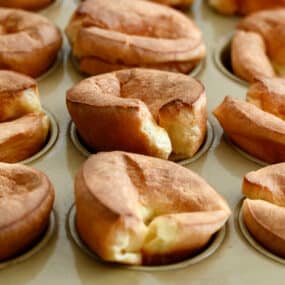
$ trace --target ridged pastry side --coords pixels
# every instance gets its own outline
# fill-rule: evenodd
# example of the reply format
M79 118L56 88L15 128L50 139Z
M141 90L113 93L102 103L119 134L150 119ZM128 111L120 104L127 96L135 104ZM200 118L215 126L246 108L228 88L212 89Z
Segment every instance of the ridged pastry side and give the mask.
M194 22L181 13L163 5L139 0L134 1L122 0L113 0L109 1L99 0L88 0L83 2L73 14L66 29L66 33L73 50L73 54L78 58L81 70L88 73L97 74L111 71L125 67L138 67L161 68L164 70L174 70L180 72L189 72L199 62L205 57L206 51L201 32ZM96 68L92 68L93 63L97 61L99 64Z

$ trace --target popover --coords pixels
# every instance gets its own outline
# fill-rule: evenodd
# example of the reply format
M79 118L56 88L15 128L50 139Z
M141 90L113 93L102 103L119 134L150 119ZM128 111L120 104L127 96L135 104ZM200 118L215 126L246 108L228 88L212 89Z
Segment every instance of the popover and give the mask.
M285 73L285 42L284 38L285 22L285 9L274 9L272 10L266 10L252 14L246 17L239 22L237 28L238 29L233 38L231 48L231 61L233 72L239 77L250 82L252 82L262 76L275 77L279 76L282 77Z
M254 105L243 101L226 96L224 100L213 112L227 135L235 144L250 154L268 163L276 163L285 161L285 122L276 116L260 109Z
M48 116L43 111L40 104L37 84L35 80L29 77L12 71L0 70L0 103L1 107L0 114L0 161L5 162L17 162L28 158L40 150L46 142L49 133L50 123Z
M80 4L72 16L66 29L66 33L72 48L73 55L79 60L80 70L88 74L96 75L100 73L108 72L124 68L141 67L167 70L188 73L205 57L206 51L201 32L192 20L181 13L169 7L146 1L138 0L134 1L122 0L86 0Z
M272 165L249 173L244 177L243 184L243 193L247 198L243 203L242 212L244 221L251 235L266 248L272 252L282 257L285 257L285 229L284 225L285 215L285 190L284 186L285 182L285 163L279 163L281 164Z
M0 69L7 69L16 71L34 77L38 77L48 70L55 61L62 44L62 39L60 31L50 20L40 15L18 9L0 8Z
M230 210L224 199L200 177L188 169L174 163L156 158L141 155L122 152L109 152L93 155L83 164L75 179L76 219L77 230L81 238L91 250L98 254L102 259L106 261L130 264L146 264L150 265L170 263L180 261L202 250L209 242L211 238L226 222L230 215Z
M47 228L51 211L53 206L54 196L54 190L50 181L46 175L39 171L30 167L17 164L0 163L0 262L9 259L23 252L35 244Z
M112 150L122 150L155 156L167 159L171 153L183 158L193 156L201 146L205 138L207 126L206 97L203 85L198 81L186 75L156 70L144 69L128 69L96 76L84 80L77 84L67 92L66 101L68 110L76 127L80 137L92 152Z

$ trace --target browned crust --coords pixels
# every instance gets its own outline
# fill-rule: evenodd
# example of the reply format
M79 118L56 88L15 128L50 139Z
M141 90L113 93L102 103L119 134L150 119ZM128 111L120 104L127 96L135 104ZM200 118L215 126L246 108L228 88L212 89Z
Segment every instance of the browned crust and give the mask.
M151 155L160 157L160 153L156 151L156 149L152 147L147 136L140 131L141 127L142 121L150 116L148 111L143 104L138 102L137 106L131 106L127 108L120 106L113 107L109 106L103 108L77 103L67 101L67 107L76 126L79 134L82 139L92 152L115 150L123 150L138 153ZM165 158L167 159L169 153Z
M265 0L247 0L245 1L237 0L239 7L240 14L245 15L255 13L262 10L267 10L275 8L281 8L285 6L285 1L283 0L269 0L271 1Z
M254 200L246 199L243 204L242 210L243 214L243 218L246 225L249 231L254 238L265 247L274 253L281 257L285 257L285 226L284 228L285 211L284 207L277 206L268 202L260 200Z
M61 34L58 28L51 22L42 16L29 12L13 9L0 8L0 24L1 28L0 43L0 69L9 69L35 77L39 76L47 70L55 61L62 42Z
M75 56L82 58L97 57L112 64L133 66L138 65L142 66L173 62L194 62L195 64L205 56L205 47L202 40L201 32L191 20L180 13L167 7L144 1L138 0L136 1L116 0L106 1L100 0L98 1L88 0L83 2L76 11L71 19L66 31L72 46Z
M231 48L231 62L234 73L239 77L248 81L253 82L257 78L261 76L266 76L271 77L275 76L275 72L267 55L266 51L266 47L263 38L258 34L253 32L237 31L234 36L232 41Z
M2 7L13 8L29 10L38 10L46 7L55 1L56 0L7 0L0 0L0 6Z
M15 165L0 163L0 178L1 182L0 203L0 211L1 215L0 222L0 245L1 249L0 256L1 261L8 259L20 253L27 248L33 245L43 233L47 226L54 199L54 189L48 178L42 173L29 167L20 165Z
M267 162L272 163L281 162L285 160L285 151L284 147L285 141L285 125L284 121L273 115L265 112L253 105L227 96L221 104L213 112L216 117L219 121L225 132L230 138L230 139L247 152Z
M206 90L200 81L185 75L156 70L138 68L122 70L115 72L91 77L80 82L70 89L67 93L67 100L73 102L102 106L115 106L119 97L126 98L130 98L139 99L148 105L153 116L157 118L161 109L166 105L174 101L179 101L192 106ZM133 105L127 101L119 101L123 106Z
M104 60L108 60L114 63L121 61L127 64L140 64L141 62L146 64L177 61L188 61L192 60L197 61L203 58L205 53L205 48L201 44L201 38L195 42L186 38L176 39L159 39L134 35L129 36L123 33L108 30L104 30L96 27L90 27L86 28L82 28L78 33L77 40L74 45L74 54L79 57L90 56L99 56Z
M172 244L166 251L155 252L149 248L143 249L144 261L149 264L157 263L157 253L159 257L159 263L183 257L185 252L192 253L206 245L211 235L221 227L230 215L230 211L225 201L208 185L200 177L189 170L173 163L150 157L128 153L118 152L93 154L83 165L75 178L75 189L77 216L77 226L81 237L87 245L104 259L110 261L116 261L110 254L111 249L116 243L116 239L122 235L129 234L135 242L136 251L141 251L146 225L159 218L170 219L177 223L178 235L176 239L177 243ZM152 210L155 216L146 222L140 215L140 209L141 205ZM192 248L186 236L193 230L193 239ZM208 221L208 225L203 231L203 224ZM209 212L209 219L205 219ZM202 234L209 235L202 238ZM165 199L160 199L162 194Z

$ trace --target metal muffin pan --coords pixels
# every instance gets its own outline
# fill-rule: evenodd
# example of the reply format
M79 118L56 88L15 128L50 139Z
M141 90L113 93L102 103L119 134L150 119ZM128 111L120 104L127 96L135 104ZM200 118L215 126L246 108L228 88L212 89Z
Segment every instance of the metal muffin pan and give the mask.
M113 284L134 284L167 285L171 284L184 285L190 283L196 285L215 285L226 284L233 285L258 283L260 285L271 283L283 283L285 271L284 265L261 254L250 244L246 241L241 233L233 214L227 225L227 233L222 243L217 251L199 263L191 264L172 270L136 271L96 261L82 250L71 240L70 235L65 226L68 221L67 213L74 202L74 195L73 191L74 177L86 157L77 150L70 139L69 130L70 117L65 105L65 92L83 77L76 71L69 59L70 49L65 39L61 64L39 83L42 104L55 115L60 131L56 144L40 159L35 160L30 165L45 172L50 178L55 188L56 198L54 207L58 215L58 223L57 232L53 236L52 240L35 255L24 262L6 268L0 271L0 284L17 284L41 285L60 284L65 285L94 284L98 285ZM208 114L223 100L225 95L232 95L243 100L246 92L247 86L232 80L218 69L214 59L217 43L226 36L233 32L239 18L219 15L208 6L207 1L196 0L191 12L196 22L203 32L208 54L204 67L197 77L205 85L208 101ZM241 191L242 178L248 172L261 167L254 162L244 158L231 146L223 138L223 132L217 122L210 115L209 119L213 127L215 135L210 149L200 158L187 166L201 176L221 194L228 201L233 213L242 196ZM52 19L63 31L78 2L74 0L63 0L58 4L39 12Z

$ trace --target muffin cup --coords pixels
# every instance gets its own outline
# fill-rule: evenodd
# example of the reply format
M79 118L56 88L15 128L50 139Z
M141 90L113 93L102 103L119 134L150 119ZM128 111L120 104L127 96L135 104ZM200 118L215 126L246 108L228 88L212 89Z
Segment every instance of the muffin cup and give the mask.
M170 156L169 160L177 163L184 166L192 163L196 161L204 155L210 148L213 142L214 138L214 130L210 122L208 120L207 123L207 131L205 139L203 143L193 157L189 158L185 157L182 158L177 156L173 154ZM70 138L74 146L83 156L87 157L91 155L92 153L84 144L81 139L76 129L76 128L75 124L71 121L69 127L69 132Z
M259 159L248 153L244 150L242 149L237 145L224 133L223 135L226 142L233 148L238 152L244 157L249 160L261 166L266 166L270 164L266 162Z
M182 261L175 263L167 265L144 266L130 265L119 264L105 261L100 258L97 254L90 250L86 244L82 241L77 230L75 219L76 217L76 209L74 203L69 210L67 217L67 222L66 226L70 239L75 243L78 248L90 257L95 261L114 267L131 270L152 272L161 271L165 271L182 269L200 262L204 260L214 254L219 248L222 244L225 238L226 234L226 225L221 228L218 232L214 234L212 238L206 247L199 253Z

